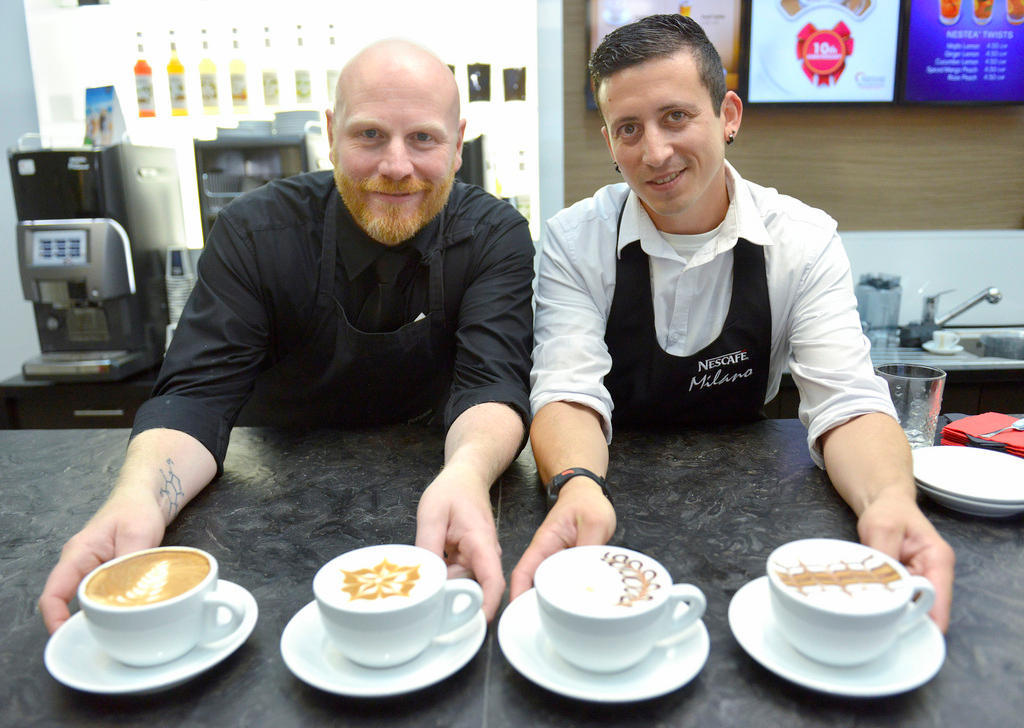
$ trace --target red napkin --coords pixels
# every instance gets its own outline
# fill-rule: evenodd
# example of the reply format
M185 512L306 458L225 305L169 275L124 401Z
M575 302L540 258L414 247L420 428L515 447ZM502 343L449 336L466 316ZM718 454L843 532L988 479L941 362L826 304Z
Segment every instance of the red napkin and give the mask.
M991 432L1007 426L1016 421L1017 417L994 412L988 412L979 415L962 418L950 423L943 428L941 438L941 445L968 445L985 447L991 445L992 449L998 449L1024 458L1024 431L1009 430L983 439L982 434Z

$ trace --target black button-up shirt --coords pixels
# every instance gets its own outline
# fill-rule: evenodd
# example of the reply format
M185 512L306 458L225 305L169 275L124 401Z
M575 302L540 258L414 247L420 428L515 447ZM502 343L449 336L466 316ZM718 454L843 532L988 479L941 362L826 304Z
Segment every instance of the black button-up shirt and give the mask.
M316 304L322 287L327 286L352 320L375 281L372 263L383 247L358 228L344 207L329 170L276 181L239 198L220 213L199 262L197 284L183 312L150 399L138 410L132 435L158 426L186 432L206 445L221 469L230 431L259 376L302 347L323 316L338 316L337 311ZM514 208L479 189L456 181L445 209L443 231L437 217L402 247L415 257L424 256L433 246L444 245L444 319L456 350L448 403L442 403L445 429L467 408L485 402L507 403L529 422L528 383L532 337L533 244L526 221ZM408 321L427 309L428 270L420 265L408 285ZM337 246L335 270L322 271L321 258L324 245ZM329 206L337 206L337 229L324 230ZM449 366L449 362L423 362L423 366ZM359 382L338 382L338 386L359 387Z

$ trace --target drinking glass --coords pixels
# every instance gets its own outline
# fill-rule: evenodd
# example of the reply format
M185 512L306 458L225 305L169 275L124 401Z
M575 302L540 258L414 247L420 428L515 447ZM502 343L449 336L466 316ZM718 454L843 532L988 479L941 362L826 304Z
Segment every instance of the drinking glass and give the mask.
M876 367L876 372L888 385L891 398L896 410L898 420L906 435L911 448L930 446L934 444L937 419L940 409L946 374L942 369L922 365L902 364L884 364Z

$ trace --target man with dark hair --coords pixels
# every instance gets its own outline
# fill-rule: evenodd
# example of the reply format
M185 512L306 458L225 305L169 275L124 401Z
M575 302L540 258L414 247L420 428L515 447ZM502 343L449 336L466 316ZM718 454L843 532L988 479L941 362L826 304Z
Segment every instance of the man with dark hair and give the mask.
M68 605L80 580L95 566L122 554L160 544L168 522L221 471L231 428L253 389L273 399L282 415L310 427L435 420L446 428L444 467L420 496L415 543L447 557L451 574L470 573L482 584L486 617L493 618L505 587L488 490L523 445L529 411L527 388L532 322L533 243L525 220L510 206L477 188L456 182L466 121L460 118L458 89L451 71L436 56L410 43L392 40L379 42L358 53L340 73L334 110L327 115L333 172L316 172L273 183L236 200L219 215L198 266L198 282L178 326L151 398L138 412L124 466L108 500L78 534L69 539L39 598L40 611L50 632L69 618Z
M909 445L899 426L885 384L874 373L856 307L849 266L834 220L819 210L743 179L725 159L725 148L736 139L742 116L742 100L725 88L720 57L697 23L679 15L652 16L609 33L589 62L593 88L603 119L607 146L626 183L608 186L550 219L544 231L536 294L531 443L541 477L556 501L510 578L513 598L529 587L536 567L547 555L570 546L607 542L617 521L604 484L612 427L748 421L762 416L763 405L775 396L783 369L789 370L801 394L800 412L813 462L826 469L835 488L857 514L860 540L897 558L933 582L938 596L931 615L943 630L948 626L955 555L917 507Z

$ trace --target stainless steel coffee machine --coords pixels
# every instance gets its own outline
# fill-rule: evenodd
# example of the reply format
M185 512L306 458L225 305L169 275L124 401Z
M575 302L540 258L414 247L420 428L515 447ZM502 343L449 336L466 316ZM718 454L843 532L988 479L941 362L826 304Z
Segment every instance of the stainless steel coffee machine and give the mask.
M181 197L174 149L120 144L104 147L73 149L11 149L8 154L18 220L17 229L18 258L24 297L32 302L42 354L22 364L24 378L68 381L117 380L160 362L168 320L163 268L166 248L185 245Z

